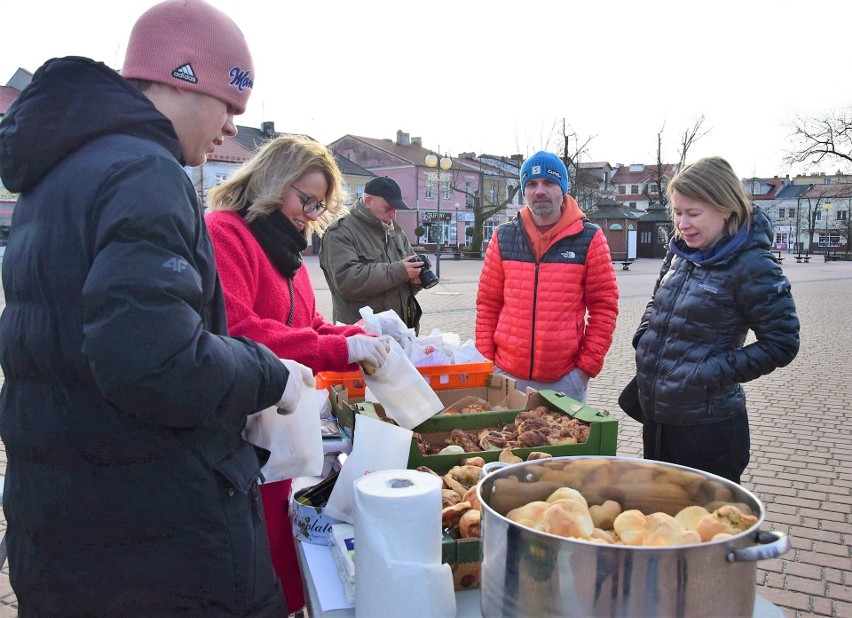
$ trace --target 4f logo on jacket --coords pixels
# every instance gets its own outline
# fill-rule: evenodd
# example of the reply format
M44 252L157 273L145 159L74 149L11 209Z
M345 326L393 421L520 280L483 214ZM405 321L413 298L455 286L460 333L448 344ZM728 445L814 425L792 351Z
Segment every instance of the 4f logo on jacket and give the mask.
M163 267L170 269L178 273L183 271L188 267L188 263L184 259L180 258L171 258L163 263Z

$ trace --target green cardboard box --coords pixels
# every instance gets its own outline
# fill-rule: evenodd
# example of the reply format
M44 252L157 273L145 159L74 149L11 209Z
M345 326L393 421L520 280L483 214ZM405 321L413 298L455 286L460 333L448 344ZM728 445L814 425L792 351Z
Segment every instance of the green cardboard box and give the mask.
M491 373L486 381L486 386L472 387L458 389L436 390L436 394L445 406L450 406L467 397L475 397L486 401L493 407L499 407L516 410L528 409L529 399L536 391L532 388L523 393L515 388L515 379ZM364 403L363 397L350 397L347 387L342 384L335 384L328 387L332 410L338 420L340 426L351 438L354 431L356 413L364 413L357 409L358 404ZM452 415L457 418L464 415Z
M545 452L555 456L592 455L616 455L618 421L615 417L572 399L556 391L546 390L527 394L525 407L511 410L502 410L472 414L438 415L429 419L413 430L429 439L440 441L454 429L482 429L490 427L500 427L514 420L519 412L543 405L554 411L561 412L590 424L590 432L586 442L576 444L512 449L514 454L524 459L533 451ZM425 465L439 474L444 474L464 457L482 457L486 462L498 460L500 450L494 450L442 455L422 455L413 437L407 466L412 469ZM378 419L384 414L380 406L367 401L355 405L356 413L369 415Z

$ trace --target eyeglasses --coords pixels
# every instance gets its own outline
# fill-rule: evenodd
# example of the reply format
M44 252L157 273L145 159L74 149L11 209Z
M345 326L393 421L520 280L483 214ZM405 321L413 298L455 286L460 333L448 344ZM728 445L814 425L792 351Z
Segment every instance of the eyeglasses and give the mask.
M303 213L307 214L315 212L318 217L323 214L328 208L324 203L305 193L294 185L290 186L299 193L302 204Z

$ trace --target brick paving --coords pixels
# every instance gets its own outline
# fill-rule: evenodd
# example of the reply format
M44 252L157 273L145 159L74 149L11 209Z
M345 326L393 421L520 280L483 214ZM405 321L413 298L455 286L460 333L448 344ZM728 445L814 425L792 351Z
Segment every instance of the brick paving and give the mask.
M783 267L791 282L801 321L802 346L798 356L789 366L746 385L752 444L752 459L743 476L743 486L755 493L765 504L767 513L762 528L789 534L793 548L781 558L759 562L757 572L758 593L782 609L789 618L815 616L852 617L852 473L852 433L847 416L852 403L852 371L849 366L852 335L849 317L852 306L852 263L841 262L798 264L788 254ZM601 375L590 383L589 403L616 416L620 420L618 455L641 457L640 425L624 415L617 406L618 393L632 376L634 367L631 339L649 296L660 264L657 260L639 259L626 271L616 270L620 292L620 313L613 343ZM475 296L482 261L441 259L441 284L418 295L423 308L422 335L435 328L459 334L464 342L474 336ZM316 291L318 311L331 317L331 297L315 256L305 257ZM17 615L16 599L9 585L7 567L0 572L0 618ZM5 451L0 454L0 474L5 470Z

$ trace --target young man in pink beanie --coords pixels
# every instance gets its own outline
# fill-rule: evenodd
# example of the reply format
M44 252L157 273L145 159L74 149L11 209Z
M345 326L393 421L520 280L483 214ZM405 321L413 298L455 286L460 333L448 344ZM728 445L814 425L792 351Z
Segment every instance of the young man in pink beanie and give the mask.
M248 415L271 405L293 412L302 391L314 385L311 371L247 339L229 337L213 251L194 188L182 166L201 164L224 136L236 134L233 115L244 112L254 81L252 60L242 33L229 17L200 0L166 0L142 14L132 31L121 75L102 64L78 56L51 60L41 67L0 123L0 176L9 190L19 193L6 252L3 281L7 306L0 319L0 362L5 378L0 405L0 432L7 454L5 501L10 578L22 616L166 616L283 616L287 612L279 581L273 572L258 488L260 454L240 436Z

